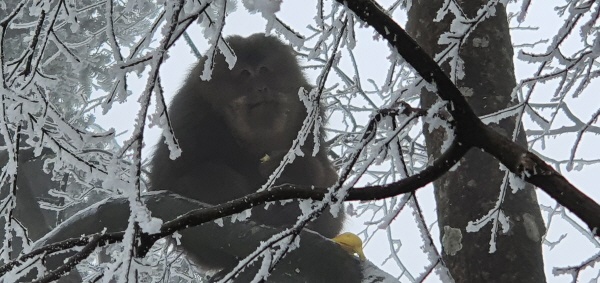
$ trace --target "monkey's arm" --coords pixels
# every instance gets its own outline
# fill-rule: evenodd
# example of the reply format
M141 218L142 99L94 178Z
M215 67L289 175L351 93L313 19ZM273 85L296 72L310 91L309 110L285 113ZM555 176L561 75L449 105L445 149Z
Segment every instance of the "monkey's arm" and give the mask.
M269 282L360 282L362 277L360 263L358 259L346 252L335 243L311 231L305 230L300 233L300 247L288 254L277 266L269 278ZM213 221L208 222L195 227L179 231L181 235L181 248L187 252L192 258L202 261L208 255L212 264L219 264L219 267L232 268L243 258L255 250L261 243L283 230L254 223L250 221L232 223L231 217L223 218L223 227ZM36 243L36 248L71 238L77 238L84 234L91 234L101 232L106 226L107 232L122 231L126 228L129 211L129 206L124 198L111 199L79 213L60 225L52 232ZM202 203L171 193L162 191L149 194L143 198L153 216L161 218L165 221L172 220L188 211L204 206ZM242 274L243 278L248 278L249 274Z

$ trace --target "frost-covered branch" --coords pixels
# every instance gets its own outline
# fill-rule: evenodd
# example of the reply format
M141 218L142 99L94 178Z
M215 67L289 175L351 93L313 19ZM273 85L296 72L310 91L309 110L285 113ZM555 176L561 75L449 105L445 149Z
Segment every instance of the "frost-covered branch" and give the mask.
M540 188L573 212L585 222L593 233L600 237L600 206L594 201L571 184L561 175L537 156L485 125L481 121L473 112L463 95L430 56L392 19L385 12L380 6L369 0L357 0L355 1L338 1L346 5L364 21L368 23L398 51L409 64L427 81L435 86L440 97L449 103L448 111L456 121L455 126L456 141L464 146L476 147L484 150L494 156L512 172Z

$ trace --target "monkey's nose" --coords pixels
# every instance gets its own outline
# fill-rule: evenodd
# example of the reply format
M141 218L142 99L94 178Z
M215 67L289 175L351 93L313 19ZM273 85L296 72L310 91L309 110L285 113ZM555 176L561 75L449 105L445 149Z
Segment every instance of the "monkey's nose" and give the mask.
M270 89L266 86L255 86L248 89L249 90L248 95L246 99L251 103L260 103L274 99L270 93Z
M257 93L266 94L270 93L269 92L269 88L265 86L261 86L263 87L257 87L256 90Z

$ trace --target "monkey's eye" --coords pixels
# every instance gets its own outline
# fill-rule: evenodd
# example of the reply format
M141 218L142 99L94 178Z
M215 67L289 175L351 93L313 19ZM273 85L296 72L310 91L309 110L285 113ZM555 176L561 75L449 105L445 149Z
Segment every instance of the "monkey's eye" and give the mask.
M246 69L244 69L240 71L239 76L240 78L245 79L249 78L252 75L250 71Z
M262 66L259 69L259 74L264 75L270 73L270 69L268 67Z

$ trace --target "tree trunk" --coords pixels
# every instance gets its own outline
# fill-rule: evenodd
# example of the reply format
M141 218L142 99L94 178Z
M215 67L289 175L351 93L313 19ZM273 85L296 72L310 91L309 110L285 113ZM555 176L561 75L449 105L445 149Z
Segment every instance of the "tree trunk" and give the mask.
M456 282L545 282L542 253L541 240L545 232L543 222L534 189L530 186L516 192L508 186L501 197L505 171L500 170L500 165L492 156L478 150L471 150L461 161L457 170L448 173L434 183L439 227L441 232L444 260ZM489 114L512 105L511 93L516 84L513 63L513 52L505 7L498 4L495 14L478 25L461 47L459 55L464 62L465 78L456 82L477 115ZM449 31L452 14L448 14L441 22L432 22L443 3L441 0L413 0L406 31L432 56L443 50L438 44L439 35ZM510 229L504 233L500 227L492 232L492 221L477 232L465 232L468 222L480 219L496 206L498 199L502 199L500 209L509 217ZM441 130L431 132L424 130L429 156L436 159L440 154L441 144L446 138ZM468 18L473 18L477 11L488 2L484 0L458 1ZM494 126L497 131L508 136L512 136L516 120L512 117ZM427 108L437 101L437 95L423 91L421 95L422 107ZM496 244L497 250L490 254L490 241L493 232L497 234ZM521 145L526 143L526 136L521 130L517 140ZM446 62L442 67L447 73L450 69Z

